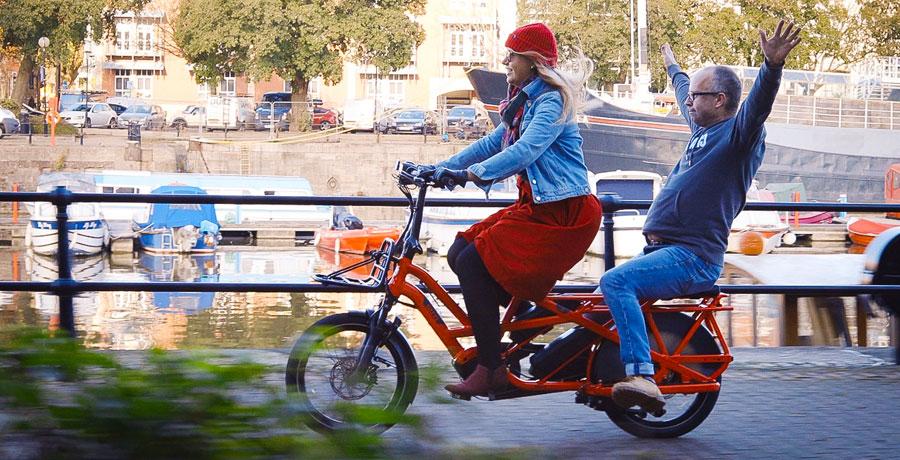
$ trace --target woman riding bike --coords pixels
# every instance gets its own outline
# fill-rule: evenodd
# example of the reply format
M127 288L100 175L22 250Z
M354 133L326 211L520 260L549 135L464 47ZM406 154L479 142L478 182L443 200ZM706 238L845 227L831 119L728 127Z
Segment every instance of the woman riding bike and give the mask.
M500 105L502 124L491 133L435 167L434 178L448 189L472 181L487 192L494 182L518 174L518 201L460 233L448 253L448 263L458 277L478 349L478 367L464 382L445 386L448 391L461 396L483 395L500 390L507 385L506 366L501 361L499 307L509 302L511 296L534 301L544 298L558 280L582 258L599 229L601 214L600 202L590 192L581 144L582 140L575 118L576 107L582 93L583 79L577 83L556 69L558 55L555 35L545 24L537 23L519 27L505 40L508 54L503 62L507 69L508 97Z

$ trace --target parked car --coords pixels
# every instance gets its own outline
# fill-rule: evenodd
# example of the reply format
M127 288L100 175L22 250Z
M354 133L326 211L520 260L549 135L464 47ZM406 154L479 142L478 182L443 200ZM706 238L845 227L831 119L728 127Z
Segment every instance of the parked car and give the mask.
M323 107L314 107L313 112L312 125L312 129L317 129L326 130L331 128L340 124L338 113L334 110Z
M278 130L287 130L289 126L289 115L291 107L291 93L287 92L268 92L263 95L262 101L258 103L256 109L255 125L256 129L271 129L273 122Z
M394 108L386 111L378 118L376 125L376 129L382 133L387 133L391 134L396 133L396 123L394 118L396 114L405 109L398 108Z
M487 113L474 106L463 105L465 106L456 106L451 109L446 118L447 124L447 132L461 139L467 139L471 137L478 138L482 137L487 134L489 127L489 119Z
M177 129L191 128L205 125L205 120L206 112L204 107L193 105L189 105L180 113L176 114L170 126Z
M10 110L0 107L0 138L1 138L8 134L13 134L19 131L19 122L15 114Z
M278 130L289 130L290 120L290 114L292 113L291 92L270 92L263 95L263 101L258 104L256 110L256 129L270 129L274 122ZM311 128L325 130L340 124L339 116L336 111L325 107L321 107L321 100L315 99L310 101L313 105L311 117Z
M119 116L119 125L125 127L135 124L140 125L145 129L161 129L166 125L165 111L158 105L137 104L129 107Z
M407 132L425 134L435 134L439 131L438 124L439 117L435 112L417 108L412 109L405 109L397 112L393 117L393 123L397 133L402 133Z
M121 115L128 108L124 105L112 103L108 103L109 106L116 112L117 116Z
M67 110L60 112L60 118L75 127L104 127L115 128L118 124L118 115L107 103L89 103L74 106Z

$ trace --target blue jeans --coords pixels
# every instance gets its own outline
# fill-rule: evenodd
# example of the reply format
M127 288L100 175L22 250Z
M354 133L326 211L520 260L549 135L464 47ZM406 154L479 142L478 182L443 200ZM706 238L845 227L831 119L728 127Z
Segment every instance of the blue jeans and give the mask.
M640 255L604 273L600 281L600 289L611 312L620 338L620 351L627 375L653 375L654 369L651 359L645 320L640 307L640 300L671 298L712 289L721 274L722 266L705 261L686 248L671 244L647 254L647 248Z

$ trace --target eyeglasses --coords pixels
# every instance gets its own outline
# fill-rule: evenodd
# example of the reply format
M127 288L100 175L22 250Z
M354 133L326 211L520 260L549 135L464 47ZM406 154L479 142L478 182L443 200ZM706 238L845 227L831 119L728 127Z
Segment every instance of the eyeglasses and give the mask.
M688 92L687 97L687 99L692 99L690 100L696 99L694 98L698 96L709 95L714 95L723 94L725 93L720 91L717 91L713 92Z

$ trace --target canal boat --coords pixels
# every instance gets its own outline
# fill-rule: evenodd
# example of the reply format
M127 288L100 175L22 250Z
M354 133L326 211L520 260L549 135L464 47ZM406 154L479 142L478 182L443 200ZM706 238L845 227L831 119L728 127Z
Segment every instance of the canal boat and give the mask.
M140 245L145 251L174 253L211 252L215 250L221 237L214 205L190 203L181 204L167 203L153 203L149 209L149 215L144 219L135 219L132 224L132 229L137 236ZM159 187L150 192L154 194L173 195L206 195L205 191L197 187L176 184Z
M110 243L110 233L99 204L78 202L67 205L68 220L67 225L70 253L77 256L100 254ZM25 245L38 255L53 255L57 253L58 236L57 207L50 202L35 202L25 204L30 215L25 234ZM37 192L50 192L61 186L72 192L94 192L94 184L90 177L75 173L56 173L43 174L38 178Z
M613 171L594 174L591 186L594 192L599 195L610 193L617 194L622 200L653 200L661 189L662 178L659 174L643 171ZM647 217L647 210L639 210L627 209L616 211L613 218L614 225L613 232L614 250L616 257L632 257L640 253L647 244L643 234L643 227ZM605 231L601 228L588 250L589 254L605 254Z
M264 196L313 196L313 191L308 179L292 176L236 175L220 174L170 173L159 173L143 171L127 171L105 170L92 173L96 193L113 194L146 194L160 186L176 183L198 187L213 195ZM295 228L307 229L311 240L316 229L328 224L332 214L331 205L285 205L279 204L249 205L221 204L215 206L216 217L220 223L231 227L242 226L251 227L256 224L288 223ZM135 214L146 214L149 204L137 203L101 203L106 220L131 222Z

